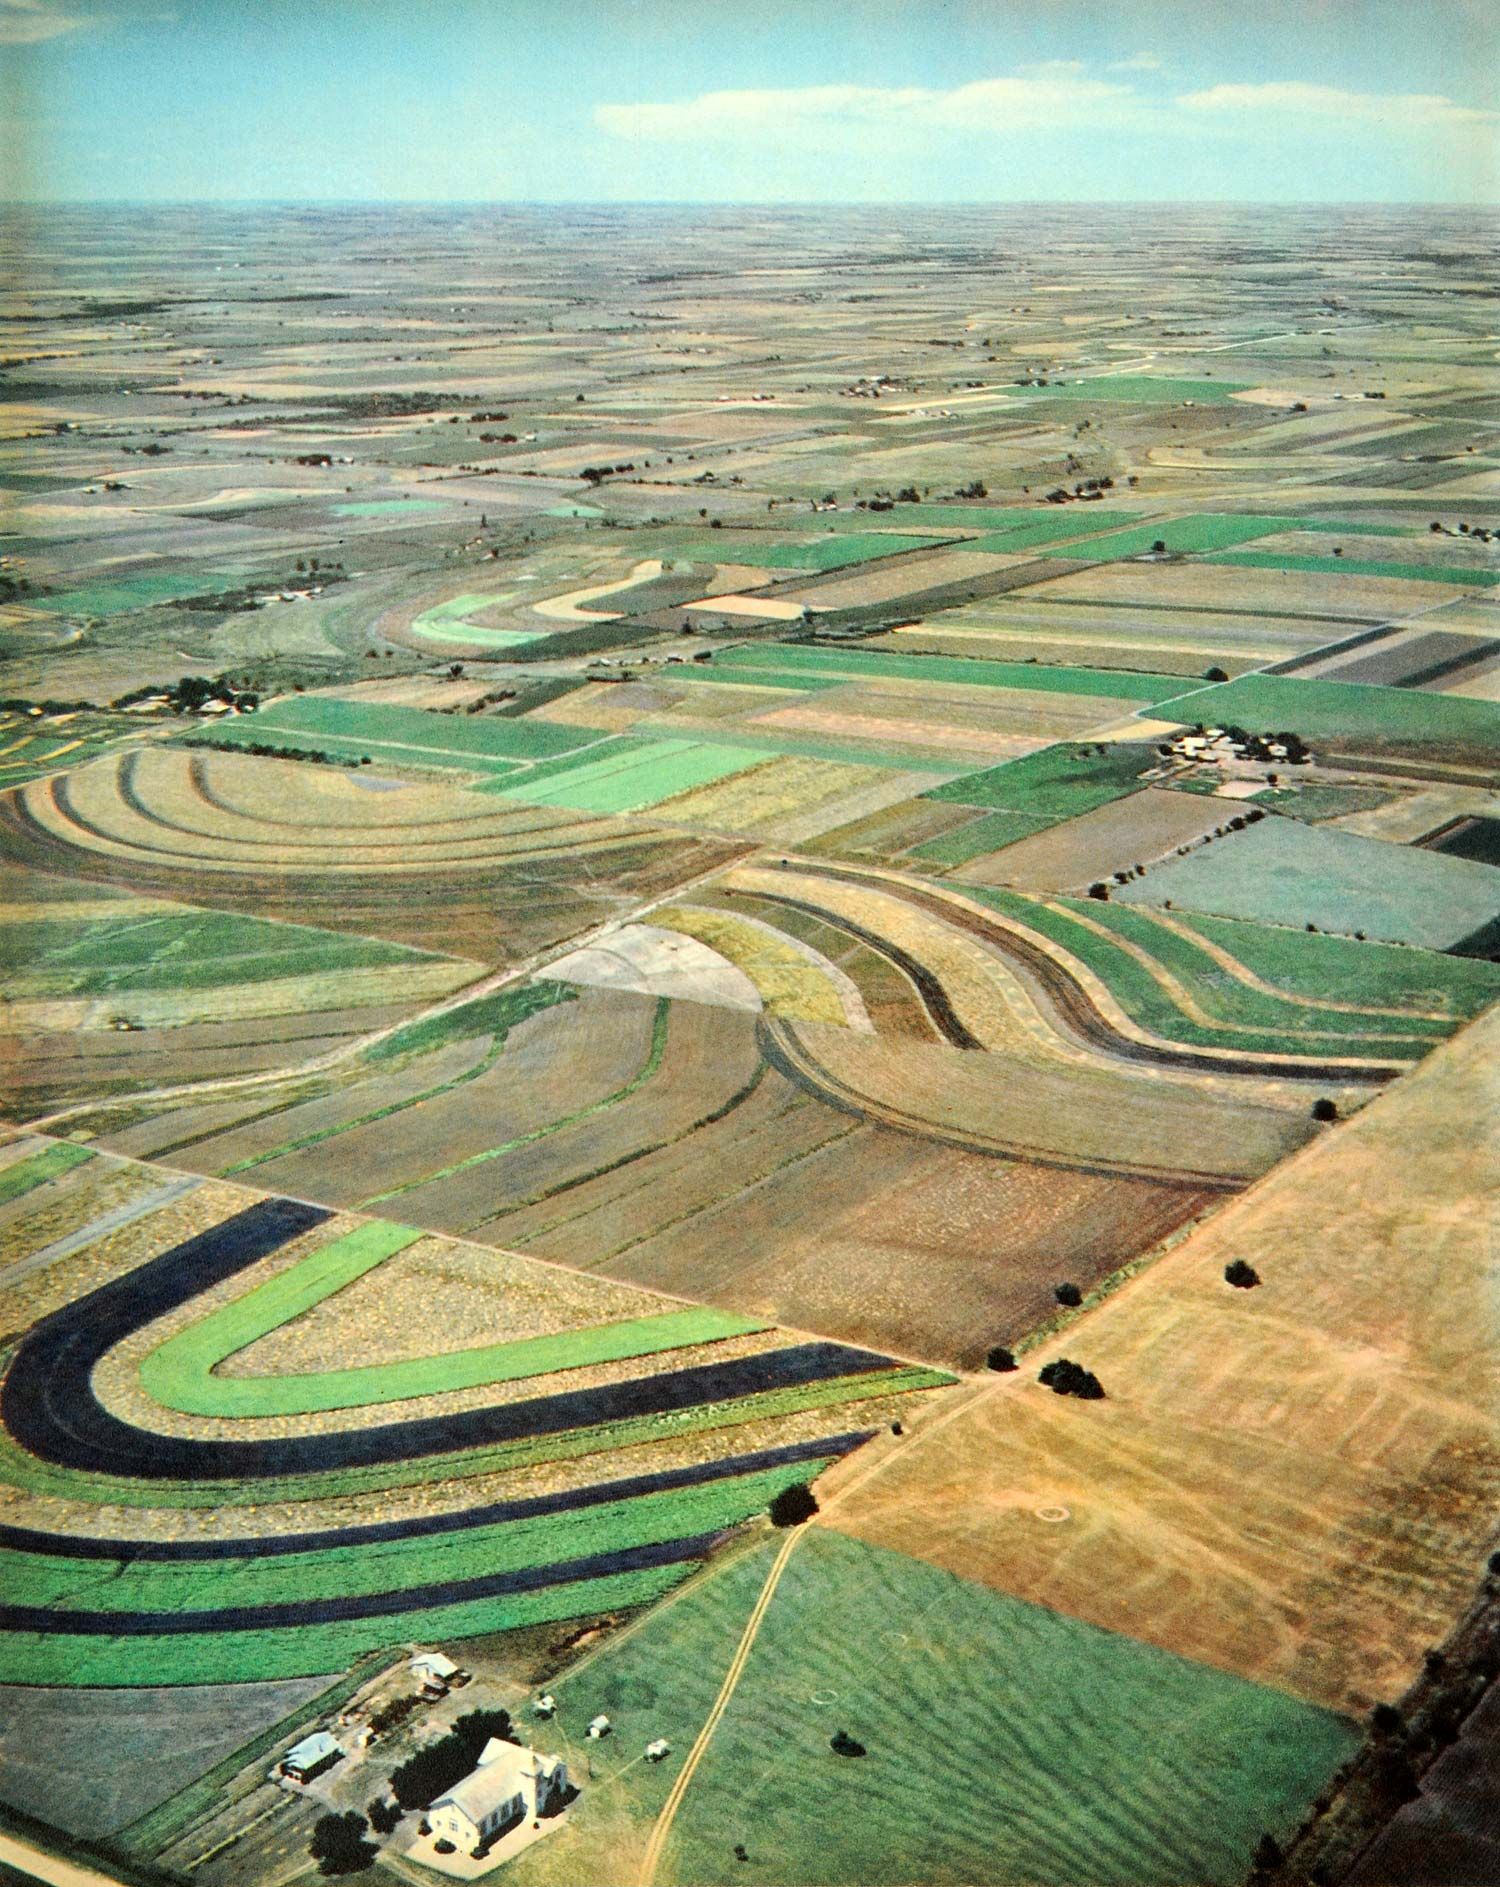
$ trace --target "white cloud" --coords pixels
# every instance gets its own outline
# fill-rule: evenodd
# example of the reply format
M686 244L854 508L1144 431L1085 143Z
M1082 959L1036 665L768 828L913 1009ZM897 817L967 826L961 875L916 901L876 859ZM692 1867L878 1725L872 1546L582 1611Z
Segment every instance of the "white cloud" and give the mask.
M830 135L853 130L986 132L1001 135L1077 123L1099 128L1132 119L1148 108L1130 86L1084 77L1072 62L1058 62L1021 75L978 81L945 91L916 87L888 88L836 85L797 88L709 92L680 104L606 104L595 108L594 123L609 134L637 140L780 139L796 134Z
M1248 128L1263 120L1267 129L1375 130L1384 133L1429 133L1500 126L1500 113L1462 105L1444 95L1359 93L1299 80L1254 84L1222 84L1177 98L1177 106L1205 121L1232 122Z
M50 0L0 0L0 44L36 44L62 36L87 24L87 19L58 12Z
M1163 70L1164 61L1157 54L1147 51L1143 51L1124 59L1110 63L1105 69L1116 72L1153 72Z

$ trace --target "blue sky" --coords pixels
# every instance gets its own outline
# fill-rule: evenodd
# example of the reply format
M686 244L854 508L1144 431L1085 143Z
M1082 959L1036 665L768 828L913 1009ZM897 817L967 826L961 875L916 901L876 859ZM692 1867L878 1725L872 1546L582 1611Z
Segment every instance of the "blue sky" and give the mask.
M1500 133L1500 3L1490 0L816 0L261 0L0 0L1 195L84 200L283 199L794 202L1006 200L1495 201Z

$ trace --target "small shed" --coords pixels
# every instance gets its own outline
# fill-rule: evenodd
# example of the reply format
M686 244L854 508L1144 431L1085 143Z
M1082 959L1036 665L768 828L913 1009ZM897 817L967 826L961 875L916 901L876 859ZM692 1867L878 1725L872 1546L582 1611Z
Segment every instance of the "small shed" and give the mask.
M342 1757L344 1752L335 1737L328 1731L317 1731L304 1738L289 1750L278 1766L278 1773L286 1779L303 1785L328 1769Z
M409 1669L414 1678L424 1687L447 1688L458 1674L459 1668L453 1661L439 1651L420 1653L409 1662Z

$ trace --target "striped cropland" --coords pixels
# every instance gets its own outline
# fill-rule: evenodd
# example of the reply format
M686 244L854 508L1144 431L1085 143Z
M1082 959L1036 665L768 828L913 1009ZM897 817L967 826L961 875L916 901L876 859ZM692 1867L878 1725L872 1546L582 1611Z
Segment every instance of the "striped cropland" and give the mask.
M47 1275L10 1287L41 1311L10 1357L0 1398L0 1478L12 1491L0 1607L0 1682L161 1686L325 1673L404 1637L469 1635L640 1603L667 1589L703 1558L720 1536L854 1447L904 1397L950 1378L845 1344L800 1340L755 1319L510 1263L510 1338L318 1371L253 1368L264 1348L321 1313L338 1317L340 1296L412 1252L426 1235L389 1221L341 1219L320 1206L214 1186L136 1217L123 1247L119 1214L98 1214L99 1246L73 1239ZM461 1263L465 1249L427 1239L439 1263ZM119 1511L118 1531L100 1531L92 1502ZM382 1519L347 1497L379 1487ZM380 1352L380 1334L363 1318L366 1345ZM314 1414L312 1429L281 1419Z
M388 791L370 791L359 774L252 756L161 747L99 761L0 799L0 857L67 877L117 885L134 893L232 909L491 961L524 955L598 920L600 899L648 896L699 873L744 848L604 816L471 794L446 784L405 784Z

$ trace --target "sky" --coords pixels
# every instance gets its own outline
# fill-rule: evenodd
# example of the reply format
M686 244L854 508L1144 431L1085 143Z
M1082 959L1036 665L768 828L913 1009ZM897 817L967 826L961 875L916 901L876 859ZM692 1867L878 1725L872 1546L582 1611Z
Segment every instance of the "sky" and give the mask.
M1495 202L1500 174L1500 0L738 0L188 0L0 0L0 197L71 201L279 200L797 203L997 201Z

